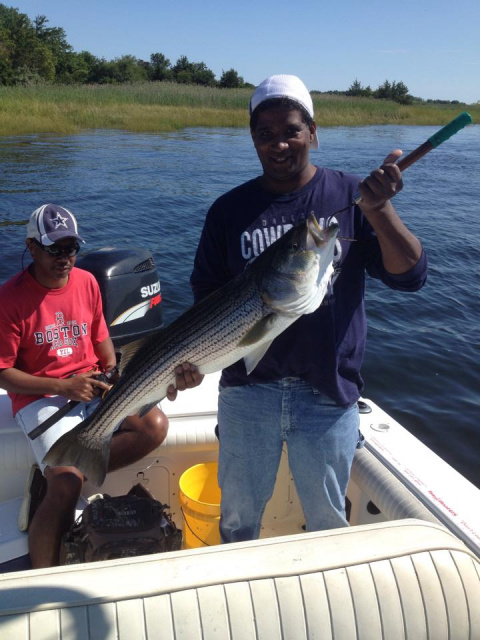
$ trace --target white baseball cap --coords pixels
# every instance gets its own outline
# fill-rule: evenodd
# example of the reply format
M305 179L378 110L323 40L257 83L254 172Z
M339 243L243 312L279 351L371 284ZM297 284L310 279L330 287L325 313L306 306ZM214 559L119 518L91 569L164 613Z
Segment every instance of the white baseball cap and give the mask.
M263 102L270 99L286 97L292 99L306 109L310 116L314 118L313 102L310 94L303 82L297 76L281 74L271 76L262 81L253 94L250 102L249 109L250 115ZM312 148L318 148L318 142L317 131L311 143Z

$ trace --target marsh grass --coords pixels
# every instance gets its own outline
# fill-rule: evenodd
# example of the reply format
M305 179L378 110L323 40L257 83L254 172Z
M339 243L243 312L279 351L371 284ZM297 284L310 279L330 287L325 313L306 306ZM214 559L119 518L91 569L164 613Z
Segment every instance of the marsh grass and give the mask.
M173 131L189 127L248 127L248 105L251 94L251 89L222 89L170 83L140 83L128 85L99 85L8 87L0 87L0 135L6 136L46 132L64 134L74 133L88 129L118 129L139 132ZM393 102L362 98L352 98L330 94L313 94L317 122L319 126L357 126L377 124L444 125L465 109L467 105L434 105L426 103L404 106ZM480 121L480 105L469 105L468 109L475 121Z

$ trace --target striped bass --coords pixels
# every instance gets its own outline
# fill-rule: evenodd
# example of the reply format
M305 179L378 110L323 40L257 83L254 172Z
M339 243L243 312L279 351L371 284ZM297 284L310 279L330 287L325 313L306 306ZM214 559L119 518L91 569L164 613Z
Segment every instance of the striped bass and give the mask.
M149 338L125 364L122 356L123 368L119 379L93 414L59 439L50 449L43 461L49 466L75 466L92 482L101 485L107 472L111 437L116 427L129 415L143 415L166 396L168 387L175 382L175 367L185 362L195 365L201 375L218 371L243 358L248 374L253 370L276 337L302 315L311 313L319 307L326 293L333 270L332 263L338 227L335 223L322 231L312 212L308 220L293 227L272 244L239 275L183 313L165 329Z

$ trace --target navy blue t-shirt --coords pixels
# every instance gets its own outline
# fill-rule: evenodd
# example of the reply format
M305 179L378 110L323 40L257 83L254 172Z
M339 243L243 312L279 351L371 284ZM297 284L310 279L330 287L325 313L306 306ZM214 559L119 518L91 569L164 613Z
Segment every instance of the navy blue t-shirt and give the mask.
M379 243L372 228L358 207L353 206L333 219L340 225L333 264L334 272L329 290L318 310L311 314L304 315L277 337L255 369L248 376L242 359L222 372L221 385L228 386L269 382L292 376L300 377L341 405L348 406L356 402L364 386L360 373L366 342L366 321L364 305L365 273L380 279L391 288L406 291L417 291L426 281L427 263L424 252L416 266L402 275L389 274L383 267ZM195 302L201 299L243 271L247 263L295 224L305 219L313 212L322 227L331 214L352 202L361 180L358 176L318 167L316 173L307 185L294 192L279 195L262 189L258 179L249 181L218 198L208 212L195 260L191 281Z

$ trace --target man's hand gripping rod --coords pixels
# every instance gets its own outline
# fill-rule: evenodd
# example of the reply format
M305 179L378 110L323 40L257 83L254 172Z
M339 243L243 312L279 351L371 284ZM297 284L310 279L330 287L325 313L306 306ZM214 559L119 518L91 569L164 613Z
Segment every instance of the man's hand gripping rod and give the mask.
M473 123L473 119L469 113L465 111L458 116L406 156L398 161L397 165L402 172L413 164L422 157L448 139L460 130L466 126ZM352 206L357 205L362 201L361 195L356 195L351 203L345 207L331 214L327 219L327 227L332 218L336 215L348 209Z

